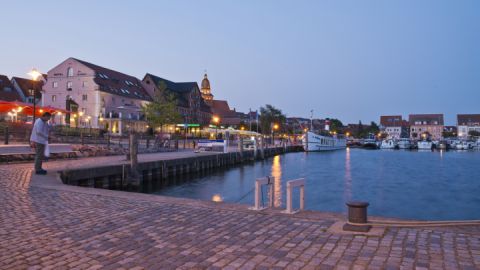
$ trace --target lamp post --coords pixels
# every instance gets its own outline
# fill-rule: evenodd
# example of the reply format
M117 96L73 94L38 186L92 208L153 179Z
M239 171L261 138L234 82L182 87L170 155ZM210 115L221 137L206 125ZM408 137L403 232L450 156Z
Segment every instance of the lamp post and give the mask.
M216 130L215 135L215 139L219 138L218 137L218 125L220 121L220 118L218 116L214 116L213 118L213 122L215 123Z
M33 103L33 120L32 124L35 124L36 112L36 94L35 83L37 80L41 75L40 71L39 73L34 67L28 74L29 75L32 77L32 81Z

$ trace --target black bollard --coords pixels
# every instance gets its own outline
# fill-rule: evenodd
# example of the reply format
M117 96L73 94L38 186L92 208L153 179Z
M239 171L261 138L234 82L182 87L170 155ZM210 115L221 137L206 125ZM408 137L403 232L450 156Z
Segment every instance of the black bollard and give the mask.
M345 204L348 206L348 222L343 226L343 230L347 231L364 232L368 232L372 225L368 225L367 210L369 203L367 202L362 202L356 201L358 202L349 202Z

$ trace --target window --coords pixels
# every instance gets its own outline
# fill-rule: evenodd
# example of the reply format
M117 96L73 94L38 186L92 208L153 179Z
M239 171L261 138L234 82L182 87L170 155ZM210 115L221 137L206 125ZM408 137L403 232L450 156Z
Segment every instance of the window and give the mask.
M58 86L58 82L53 82L52 85L53 88L57 88Z
M87 96L85 93L83 96L82 94L82 99L83 101L87 101Z
M73 68L69 67L67 70L67 77L73 77Z
M4 90L6 92L12 92L12 89L9 87L4 87L3 91Z
M82 87L87 87L87 82L85 81L82 82Z
M51 100L52 98L52 102L55 102L56 100L56 95L52 95Z
M72 91L73 83L69 81L68 83L67 81L67 89L68 91Z

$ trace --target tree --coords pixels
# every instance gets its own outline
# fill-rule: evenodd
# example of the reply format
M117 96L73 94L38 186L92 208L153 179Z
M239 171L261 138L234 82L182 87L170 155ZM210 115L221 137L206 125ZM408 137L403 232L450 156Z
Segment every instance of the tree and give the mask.
M146 116L148 124L154 129L159 127L162 129L164 125L169 124L174 124L182 121L182 118L180 114L177 110L177 103L176 98L174 94L167 91L166 85L163 81L158 84L158 91L155 92L153 99L153 101L142 107L142 109Z
M273 124L277 124L280 128L284 124L286 120L286 116L284 115L280 109L278 109L271 105L267 104L265 107L261 107L260 110L261 115L260 116L260 124L261 130L263 134L270 134L272 129L271 128Z

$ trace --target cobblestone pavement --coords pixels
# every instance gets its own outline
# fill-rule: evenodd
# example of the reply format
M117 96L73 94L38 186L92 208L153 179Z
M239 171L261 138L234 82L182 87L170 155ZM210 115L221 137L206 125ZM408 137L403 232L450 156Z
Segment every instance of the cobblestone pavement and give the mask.
M225 269L439 269L480 269L480 227L416 228L387 228L381 237L328 233L327 229L336 221L330 218L318 219L288 216L274 213L259 213L249 211L244 207L170 198L151 195L102 190L95 190L77 187L63 187L55 188L32 184L31 164L0 165L0 269ZM63 162L50 162L46 167L65 166Z

